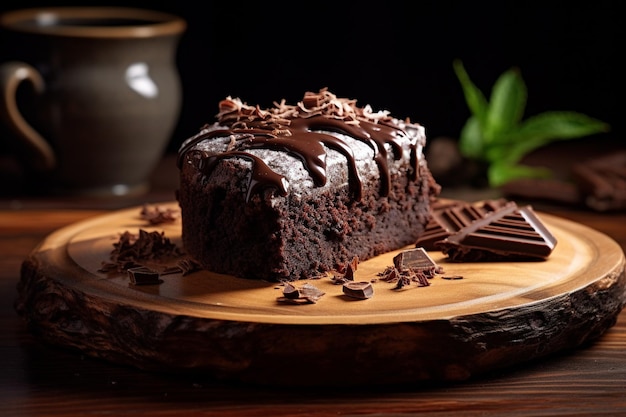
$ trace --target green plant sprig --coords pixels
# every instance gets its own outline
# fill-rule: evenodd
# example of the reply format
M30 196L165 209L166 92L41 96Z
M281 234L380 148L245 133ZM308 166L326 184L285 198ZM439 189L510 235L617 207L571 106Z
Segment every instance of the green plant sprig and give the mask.
M554 141L572 139L609 131L610 126L601 121L576 112L560 111L544 112L523 120L527 99L527 88L518 68L512 68L504 72L494 83L489 101L471 80L460 60L454 60L453 65L455 73L461 84L466 102L471 114L461 131L459 139L459 150L464 157L487 164L487 179L490 186L497 187L515 179L524 178L548 178L553 174L549 168L524 165L519 163L527 154Z

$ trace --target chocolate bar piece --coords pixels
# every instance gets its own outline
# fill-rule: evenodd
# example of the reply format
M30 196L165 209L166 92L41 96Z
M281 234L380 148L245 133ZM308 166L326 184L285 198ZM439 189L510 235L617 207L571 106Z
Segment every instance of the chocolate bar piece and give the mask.
M474 204L459 200L438 200L433 204L431 218L427 224L424 232L418 239L416 243L416 247L422 247L427 250L439 250L435 245L436 242L444 239L451 234L472 223L473 221L481 218L486 214L506 205L508 201L504 199L488 200Z
M410 270L417 271L424 271L435 270L437 266L436 264L424 249L420 247L414 249L402 251L393 258L394 265L398 271Z
M467 262L478 261L523 260L544 260L550 255L557 242L554 236L539 219L530 205L519 207L515 204L510 204L493 212L487 214L481 219L477 220L436 244L443 253L447 255L450 260Z
M626 151L624 151L576 164L572 168L572 178L578 185L585 197L585 204L589 207L597 211L605 211L626 209Z

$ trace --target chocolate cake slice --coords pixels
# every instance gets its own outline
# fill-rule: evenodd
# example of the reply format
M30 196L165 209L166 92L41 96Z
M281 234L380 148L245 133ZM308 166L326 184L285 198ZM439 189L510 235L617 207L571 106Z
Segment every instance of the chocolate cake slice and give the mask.
M284 100L268 109L247 105L239 99L229 97L221 102L217 120L183 143L179 152L180 184L177 196L181 210L182 238L186 252L207 270L240 277L270 280L292 280L316 277L356 258L363 261L377 255L415 243L430 216L430 203L440 191L429 170L423 154L426 138L422 125L393 118L385 111L374 112L370 106L358 107L355 100L340 98L323 89L316 93L308 93L295 105L287 105Z
M515 204L509 204L497 210L489 213L482 218L473 222L439 242L435 245L452 261L467 262L482 261L521 260L544 260L549 256L556 245L557 241L553 234L549 231L530 206L519 207Z

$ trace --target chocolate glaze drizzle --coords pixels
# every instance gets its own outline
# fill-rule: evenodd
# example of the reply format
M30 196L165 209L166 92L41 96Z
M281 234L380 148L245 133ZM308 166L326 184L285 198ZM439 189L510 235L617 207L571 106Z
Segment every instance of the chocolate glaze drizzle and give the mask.
M286 179L273 171L261 159L245 151L251 149L269 149L283 151L301 160L312 178L315 186L323 186L327 181L325 159L326 147L340 152L348 160L349 187L354 199L358 201L362 198L362 185L352 150L345 141L321 131L337 132L353 137L370 146L374 152L374 159L379 169L381 180L380 194L385 197L389 194L391 186L385 145L389 143L395 160L402 158L402 146L397 139L408 136L406 132L394 124L387 112L373 113L368 105L364 108L356 107L354 100L340 99L323 88L319 93L305 93L304 99L295 106L286 105L284 101L267 110L246 105L238 99L227 98L220 103L220 112L217 116L219 124L225 128L202 133L187 140L179 150L178 167L182 166L183 159L192 148L201 141L218 137L230 137L231 141L226 151L218 154L202 153L198 167L205 175L210 174L219 160L235 157L246 159L252 162L252 175L248 189L247 200L255 193L266 187L274 187L283 197L288 192ZM417 144L413 143L410 150L411 182L417 179L418 165Z

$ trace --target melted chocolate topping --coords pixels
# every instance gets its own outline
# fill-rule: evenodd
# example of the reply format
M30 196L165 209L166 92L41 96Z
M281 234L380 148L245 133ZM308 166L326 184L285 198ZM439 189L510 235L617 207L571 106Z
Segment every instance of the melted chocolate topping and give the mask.
M252 162L252 176L248 189L247 200L255 193L267 187L273 187L283 196L287 194L287 180L270 169L262 160L246 151L250 149L269 149L283 151L300 159L318 187L326 183L326 147L341 153L348 160L349 187L354 199L358 201L362 198L362 187L352 150L346 142L322 131L341 133L361 141L371 147L374 152L374 159L380 171L381 185L380 194L387 197L391 186L385 145L390 145L395 160L402 158L402 146L397 139L408 136L404 130L393 124L393 120L386 112L372 113L370 107L358 108L352 100L339 99L324 89L317 93L306 93L304 99L296 106L275 103L275 108L266 110L246 105L238 99L227 98L220 103L219 124L225 128L214 130L196 136L186 141L179 151L178 167L189 151L201 141L218 137L232 137L227 151L217 154L202 153L198 167L205 175L209 175L219 160L235 157L246 159ZM410 181L416 180L418 169L417 145L413 143L410 150Z

